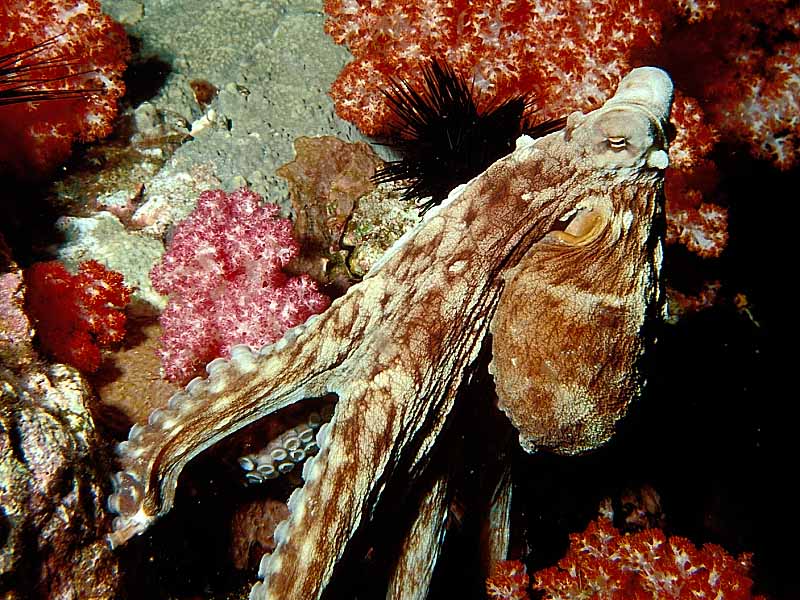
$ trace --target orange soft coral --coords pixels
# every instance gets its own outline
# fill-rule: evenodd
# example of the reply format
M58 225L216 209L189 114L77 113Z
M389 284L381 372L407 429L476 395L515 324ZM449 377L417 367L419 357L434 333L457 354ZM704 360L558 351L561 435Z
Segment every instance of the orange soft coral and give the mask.
M28 180L48 173L66 159L74 141L92 141L109 134L117 111L117 100L126 91L121 78L131 51L123 27L102 13L97 0L4 0L0 5L0 30L3 34L0 44L0 173L8 172Z
M584 533L571 535L569 552L556 566L539 571L534 576L534 588L545 592L545 600L566 600L591 598L595 600L689 600L723 598L730 600L765 600L764 596L754 596L751 591L753 583L748 575L750 555L744 554L735 559L717 544L707 544L698 549L687 539L675 536L668 539L660 529L649 529L633 534L620 534L606 517L590 523Z
M530 596L528 595L529 581L525 566L521 561L511 560L499 561L493 565L491 574L486 581L487 596L489 600L529 600Z
M559 117L576 109L591 110L609 95L631 66L629 58L634 50L652 45L659 35L661 21L657 11L636 0L605 0L589 3L579 0L542 0L515 2L504 0L488 0L481 2L428 0L407 2L379 3L362 0L326 0L324 9L329 16L325 28L336 42L347 45L356 59L342 71L331 90L338 114L354 123L367 135L383 134L392 113L383 94L392 77L400 78L416 90L423 83L419 63L431 58L443 60L467 81L474 81L475 89L488 101L498 102L511 97L533 93L541 101L542 119Z
M81 264L77 274L73 275L58 261L35 263L26 271L25 278L27 287L26 302L27 311L35 326L41 348L57 360L71 365L85 372L94 372L100 365L100 347L106 347L122 340L125 334L126 316L122 310L130 300L131 290L124 285L122 275L107 269L97 261L91 260Z
M754 155L785 169L800 163L799 77L800 59L800 8L786 0L656 0L648 3L640 0L522 0L513 2L506 0L402 0L388 4L363 0L325 0L326 30L336 42L348 46L354 57L330 89L338 115L356 124L367 135L385 135L392 113L383 91L389 89L392 78L400 78L413 89L421 89L422 63L432 58L443 60L473 85L480 100L488 104L522 94L534 93L543 120L593 108L607 97L627 71L644 63L667 67L678 89L672 115L678 134L669 151L674 175L667 191L668 242L676 242L705 257L719 257L727 241L727 210L715 203L716 189L706 186L710 151L719 140L744 142Z

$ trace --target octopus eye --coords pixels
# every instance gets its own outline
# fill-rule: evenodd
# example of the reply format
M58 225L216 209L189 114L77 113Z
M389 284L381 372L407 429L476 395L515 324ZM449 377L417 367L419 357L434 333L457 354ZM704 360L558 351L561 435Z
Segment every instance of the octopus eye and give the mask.
M627 145L627 139L621 136L619 137L608 137L606 141L610 149L617 150L624 150Z

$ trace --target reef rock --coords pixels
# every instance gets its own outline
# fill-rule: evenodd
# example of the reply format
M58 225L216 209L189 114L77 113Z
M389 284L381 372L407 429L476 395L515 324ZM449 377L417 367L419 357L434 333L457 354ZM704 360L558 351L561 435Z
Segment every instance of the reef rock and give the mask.
M0 550L0 597L7 600L34 598L66 600L91 599L98 600L118 598L118 561L101 538L108 526L102 504L106 474L95 465L103 465L101 450L92 419L87 409L89 389L77 371L65 365L31 366L17 373L0 363Z

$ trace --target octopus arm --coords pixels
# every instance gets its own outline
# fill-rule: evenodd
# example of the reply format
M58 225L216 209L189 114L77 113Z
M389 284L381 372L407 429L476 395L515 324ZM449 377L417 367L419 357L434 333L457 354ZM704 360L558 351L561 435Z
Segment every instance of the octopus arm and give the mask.
M328 390L340 396L331 422L322 427L318 435L319 453L306 463L303 471L304 483L289 499L290 516L275 532L276 550L262 560L259 576L264 580L255 585L250 596L253 600L320 597L355 532L372 514L388 484L400 478L409 486L418 480L453 408L464 373L476 359L489 322L484 318L476 318L452 332L423 317L422 305L404 311L391 309L391 302L398 301L400 306L411 306L407 294L419 293L412 290L384 293L393 287L390 279L370 287L380 288L385 323L392 322L393 337L376 332L328 379ZM393 599L423 597L437 556L447 510L447 479L443 473L422 496L419 513L407 532L408 539L417 540L413 547L406 543L390 584ZM474 305L475 314L489 314L497 299L488 287L472 289L463 300L464 305ZM428 298L427 308L441 300L435 294ZM414 279L426 290L424 276ZM425 563L426 569L413 571Z
M190 460L223 438L253 422L303 398L321 396L327 392L326 380L334 369L343 363L353 348L348 343L330 344L325 341L341 336L343 327L355 337L360 330L371 326L372 315L363 310L346 322L336 318L337 310L312 318L303 325L294 328L275 344L255 351L246 346L233 347L230 360L216 359L207 366L208 378L194 380L170 399L166 407L152 412L146 425L133 425L128 440L118 445L117 452L122 469L113 478L114 491L108 498L109 509L117 514L108 540L114 548L146 530L152 523L172 508L178 476ZM358 289L333 304L358 304Z
M350 381L343 389L332 421L321 429L318 439L320 451L304 468L304 485L293 493L289 501L290 516L275 532L276 550L262 561L259 574L265 581L253 587L251 598L317 598L326 586L350 539L371 513L407 448L419 445L421 431L428 431L429 419L407 408L416 398L420 387L400 364L389 364L369 380L359 379ZM442 515L445 487L444 483L434 487L433 494L420 517ZM426 556L437 545L424 532L426 527L416 527L427 547L418 549ZM427 578L421 574L425 581L422 587L427 588Z
M446 474L442 474L427 489L420 503L414 520L405 538L389 582L387 598L409 600L425 600L428 596L429 586L445 534L445 527L449 509L448 478Z

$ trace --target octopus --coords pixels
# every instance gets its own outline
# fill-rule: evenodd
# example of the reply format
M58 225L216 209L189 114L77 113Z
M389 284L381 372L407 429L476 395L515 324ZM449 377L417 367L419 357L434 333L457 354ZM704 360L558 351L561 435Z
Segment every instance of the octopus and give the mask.
M595 112L570 114L563 129L534 140L522 135L513 152L470 181L455 188L441 205L430 210L420 224L402 236L363 278L327 309L265 348L235 347L229 359L216 359L207 365L207 378L193 380L143 425L135 425L117 449L122 470L116 474L108 506L116 515L108 541L116 547L142 532L173 507L179 474L191 459L234 432L291 404L332 394L338 398L332 418L317 431L318 453L303 464L303 484L288 497L289 518L274 531L275 550L262 559L251 600L320 598L357 537L398 490L415 489L413 519L405 524L387 585L387 598L425 598L441 545L450 495L447 469L433 469L435 451L454 420L466 383L488 371L494 379L498 405L516 429L523 450L578 454L606 443L643 384L642 359L648 343L649 324L662 317L663 180L668 161L668 122L674 88L667 74L655 67L636 68L622 80L614 96Z

